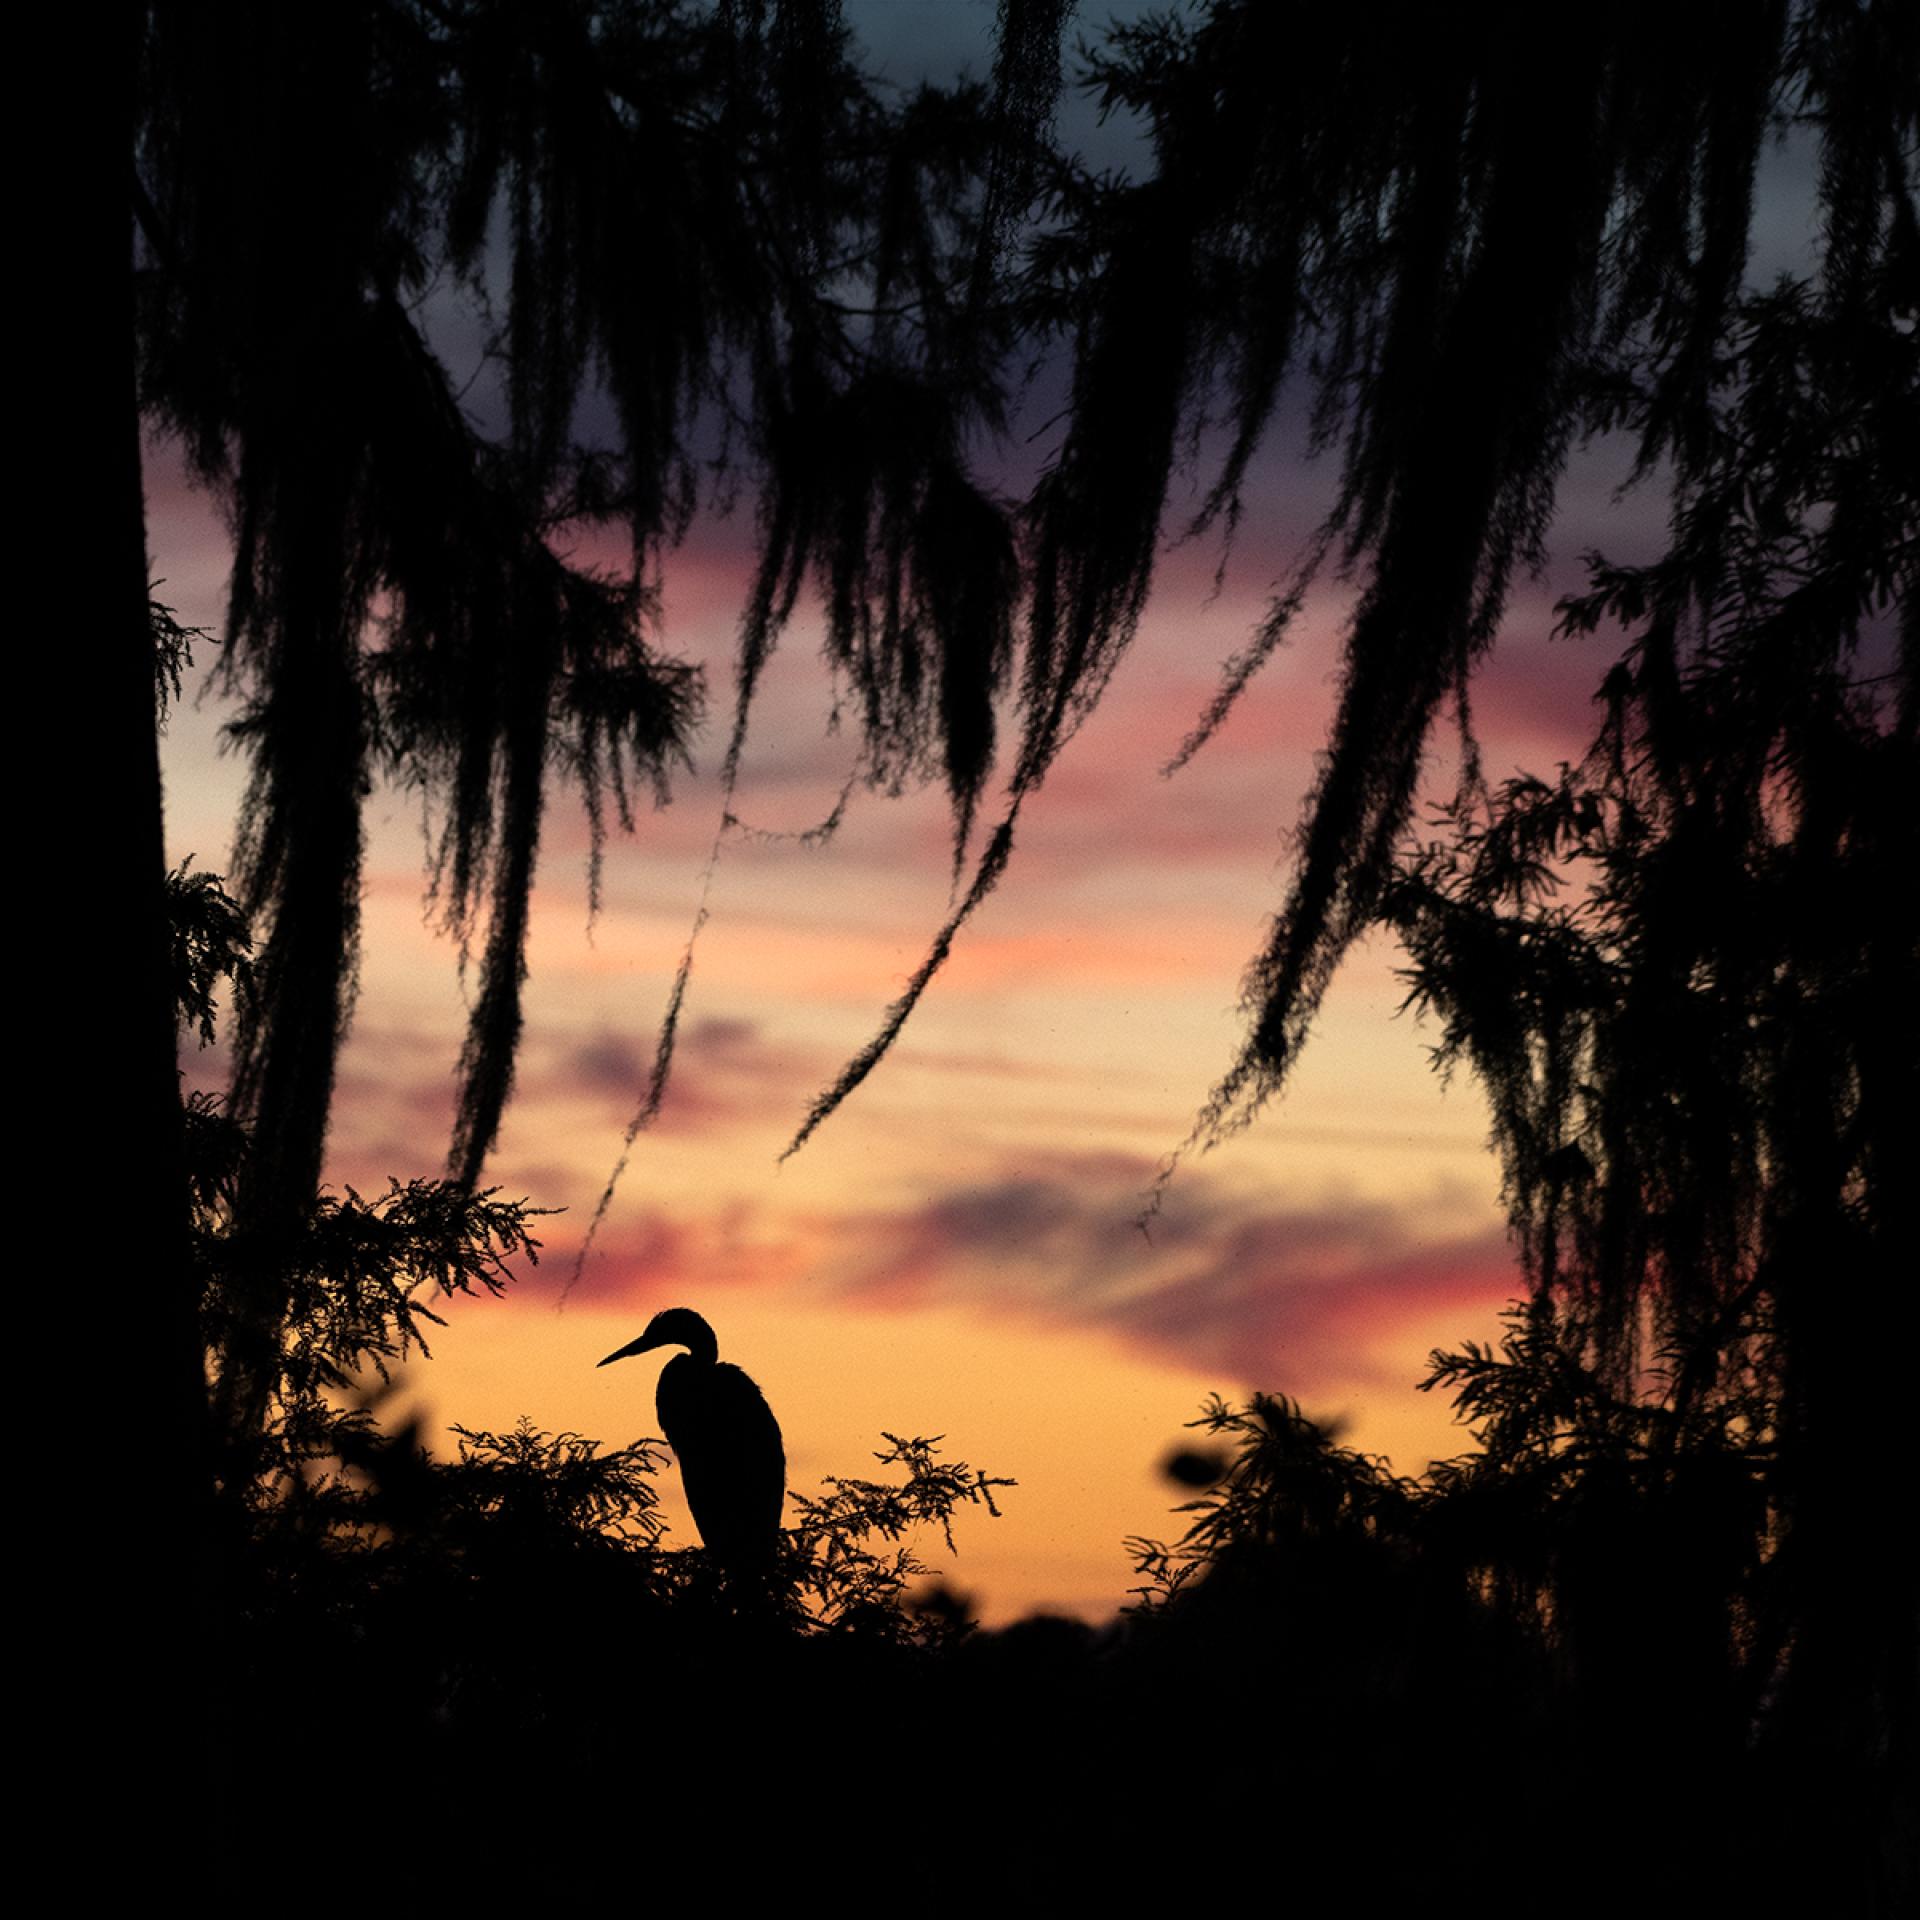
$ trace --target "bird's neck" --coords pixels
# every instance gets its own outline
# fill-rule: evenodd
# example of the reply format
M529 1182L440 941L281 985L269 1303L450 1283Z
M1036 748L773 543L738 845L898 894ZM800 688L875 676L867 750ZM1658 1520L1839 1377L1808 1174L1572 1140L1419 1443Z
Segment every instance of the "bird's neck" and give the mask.
M704 1366L710 1366L716 1363L718 1358L717 1339L712 1330L703 1324L682 1334L681 1339L691 1360Z

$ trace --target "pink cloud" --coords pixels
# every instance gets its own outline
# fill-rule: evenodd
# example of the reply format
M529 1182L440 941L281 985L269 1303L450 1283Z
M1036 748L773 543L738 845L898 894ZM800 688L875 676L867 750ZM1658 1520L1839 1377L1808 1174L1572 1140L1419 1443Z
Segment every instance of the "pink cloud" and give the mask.
M1241 1384L1313 1393L1333 1383L1406 1383L1382 1371L1382 1355L1405 1327L1452 1308L1474 1321L1520 1292L1523 1284L1502 1231L1461 1226L1432 1201L1384 1202L1336 1198L1289 1204L1232 1192L1195 1171L1184 1174L1150 1241L1133 1224L1152 1166L1120 1154L1049 1159L993 1180L940 1192L915 1209L849 1223L862 1254L844 1290L863 1304L901 1309L962 1303L1103 1327L1145 1350Z

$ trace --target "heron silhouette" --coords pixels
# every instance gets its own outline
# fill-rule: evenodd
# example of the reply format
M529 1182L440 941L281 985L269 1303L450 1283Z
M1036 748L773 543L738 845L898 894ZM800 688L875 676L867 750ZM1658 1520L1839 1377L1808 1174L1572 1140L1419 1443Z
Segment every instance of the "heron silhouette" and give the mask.
M658 1376L656 1408L660 1426L679 1463L687 1501L704 1547L728 1571L767 1570L775 1559L784 1499L785 1458L780 1427L759 1386L738 1366L718 1361L717 1338L705 1318L690 1309L678 1306L655 1314L640 1337L598 1362L600 1366L661 1347L682 1346L689 1350L670 1359Z

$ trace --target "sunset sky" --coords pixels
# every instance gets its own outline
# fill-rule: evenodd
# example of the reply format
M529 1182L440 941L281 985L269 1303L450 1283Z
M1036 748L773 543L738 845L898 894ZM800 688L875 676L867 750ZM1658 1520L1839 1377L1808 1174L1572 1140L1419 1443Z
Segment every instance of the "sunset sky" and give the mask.
M608 847L602 913L588 925L585 822L574 795L556 795L543 840L518 1087L488 1177L509 1195L563 1211L539 1224L544 1257L504 1298L460 1305L405 1385L435 1430L533 1422L619 1444L653 1432L654 1355L595 1370L661 1306L695 1306L766 1392L784 1427L792 1486L865 1471L882 1432L945 1435L947 1452L1017 1480L1001 1519L967 1518L950 1568L937 1539L919 1544L995 1621L1040 1607L1103 1616L1130 1585L1125 1536L1175 1534L1177 1493L1158 1470L1208 1392L1284 1391L1408 1472L1467 1444L1445 1404L1415 1390L1430 1348L1490 1337L1517 1286L1478 1089L1436 1079L1385 942L1348 961L1286 1098L1246 1134L1182 1167L1148 1239L1133 1224L1144 1192L1235 1050L1239 978L1283 892L1290 836L1328 725L1347 588L1332 578L1218 737L1174 779L1160 774L1311 529L1335 475L1300 461L1300 434L1280 421L1218 593L1215 543L1169 545L1139 637L1098 710L1026 813L1010 873L964 934L893 1056L794 1160L777 1162L810 1100L870 1035L947 910L951 851L944 795L860 793L839 836L823 848L729 836L718 859L666 1107L637 1146L594 1255L569 1292L579 1241L637 1103L720 817L718 782L752 521L702 519L665 565L662 646L708 667L709 715L694 775ZM362 989L334 1109L330 1178L368 1191L443 1167L465 1007L455 955L426 901L419 797L382 788L370 800ZM1569 474L1547 579L1521 585L1475 698L1488 772L1551 768L1583 748L1612 641L1551 641L1552 607L1587 547L1643 558L1657 530L1650 502L1613 503L1622 465L1597 448ZM735 808L758 829L804 830L829 813L856 749L826 727L833 695L804 604L760 698ZM181 621L220 630L231 550L214 502L187 486L175 450L156 443L146 473L151 570ZM245 766L219 747L224 708L212 690L174 715L165 748L170 857L225 871ZM992 7L934 2L849 9L879 64L896 80L987 68ZM1124 160L1125 130L1096 135L1080 101L1064 124ZM1437 734L1428 791L1448 791L1451 739ZM451 307L437 335L450 355L474 334ZM186 1061L192 1084L221 1085L218 1053ZM674 1482L675 1538L689 1538Z

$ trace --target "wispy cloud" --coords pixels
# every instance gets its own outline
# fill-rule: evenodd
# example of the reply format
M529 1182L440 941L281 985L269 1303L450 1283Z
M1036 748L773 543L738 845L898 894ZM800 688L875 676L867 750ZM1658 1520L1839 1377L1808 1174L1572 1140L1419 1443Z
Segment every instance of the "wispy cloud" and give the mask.
M1336 1196L1286 1203L1242 1193L1193 1173L1183 1178L1174 1211L1148 1240L1132 1223L1152 1168L1116 1155L1066 1161L938 1194L910 1213L868 1223L862 1242L873 1249L847 1289L864 1300L909 1305L957 1300L1097 1324L1159 1354L1240 1383L1308 1390L1325 1380L1372 1378L1378 1350L1404 1322L1453 1304L1471 1313L1505 1300L1519 1285L1503 1234L1468 1225L1443 1193L1398 1205Z
M1175 1205L1149 1240L1133 1223L1152 1163L1119 1153L1050 1156L986 1180L940 1188L912 1206L809 1215L741 1204L706 1219L640 1223L593 1261L589 1298L651 1308L713 1285L764 1287L866 1310L947 1308L1103 1330L1151 1356L1216 1376L1223 1389L1257 1386L1310 1395L1360 1384L1405 1387L1404 1330L1457 1308L1464 1330L1520 1290L1505 1236L1475 1223L1473 1210L1443 1188L1398 1205L1332 1194L1282 1204L1199 1174L1182 1178Z

